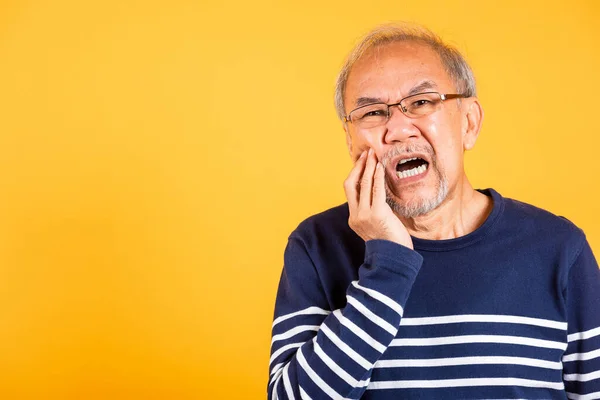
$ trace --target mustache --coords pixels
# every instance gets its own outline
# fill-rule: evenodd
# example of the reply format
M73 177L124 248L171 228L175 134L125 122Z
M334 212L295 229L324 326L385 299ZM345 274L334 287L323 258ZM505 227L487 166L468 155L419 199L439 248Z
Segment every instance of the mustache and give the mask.
M399 145L395 146L387 151L383 156L381 162L385 168L393 158L406 153L424 153L429 155L434 162L435 160L435 155L432 146L420 145L411 144L407 145Z

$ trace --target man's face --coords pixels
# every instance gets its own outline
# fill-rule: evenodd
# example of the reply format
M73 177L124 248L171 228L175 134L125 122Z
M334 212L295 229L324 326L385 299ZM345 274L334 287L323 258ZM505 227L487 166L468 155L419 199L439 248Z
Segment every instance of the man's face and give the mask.
M408 218L427 213L441 204L448 194L452 192L464 175L463 152L466 147L468 122L464 109L466 100L445 100L439 109L430 115L414 118L410 118L403 114L398 107L392 107L390 119L383 125L366 129L358 127L353 123L347 123L345 127L351 157L356 160L365 149L373 148L378 158L385 166L388 203L397 214ZM412 94L434 91L443 94L456 93L455 86L445 70L438 55L428 47L414 42L398 42L381 46L369 51L354 65L348 77L344 99L347 113L364 104L378 102L390 104L395 103Z

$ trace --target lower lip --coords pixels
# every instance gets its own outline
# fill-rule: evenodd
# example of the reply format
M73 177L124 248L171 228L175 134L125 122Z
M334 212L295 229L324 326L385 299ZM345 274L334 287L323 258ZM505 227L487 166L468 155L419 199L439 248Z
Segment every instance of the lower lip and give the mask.
M405 178L399 178L397 174L395 170L394 172L394 181L401 185L414 183L424 178L429 172L431 167L432 166L428 165L426 170L423 173Z

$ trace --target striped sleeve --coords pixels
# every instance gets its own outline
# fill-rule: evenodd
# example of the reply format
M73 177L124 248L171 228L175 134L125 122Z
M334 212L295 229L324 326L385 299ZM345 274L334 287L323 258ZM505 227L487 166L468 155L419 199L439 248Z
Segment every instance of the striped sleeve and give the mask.
M359 399L367 387L374 364L391 343L397 332L405 303L422 262L422 257L414 251L395 243L382 240L373 240L366 243L365 262L359 269L358 279L349 285L346 292L346 304L342 309L331 310L314 264L306 247L300 238L292 236L289 240L284 259L284 266L276 301L271 344L271 353L269 368L268 399L320 399L324 398L347 399Z
M570 269L568 285L566 292L568 319L568 346L563 358L563 378L568 398L581 400L600 399L600 271L589 244L585 242L581 251Z

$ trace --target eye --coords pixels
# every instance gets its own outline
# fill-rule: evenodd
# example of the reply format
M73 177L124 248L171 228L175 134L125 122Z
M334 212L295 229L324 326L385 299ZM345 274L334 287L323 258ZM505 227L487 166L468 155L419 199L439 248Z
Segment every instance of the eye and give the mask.
M372 110L365 113L362 117L362 118L369 117L374 117L385 116L385 111L381 109L377 109L379 110Z
M417 108L425 106L431 104L432 102L426 99L420 99L411 103L410 107L413 108Z
M373 106L368 106L363 109L358 110L355 114L356 120L378 120L387 118L387 106L375 105L371 105Z

